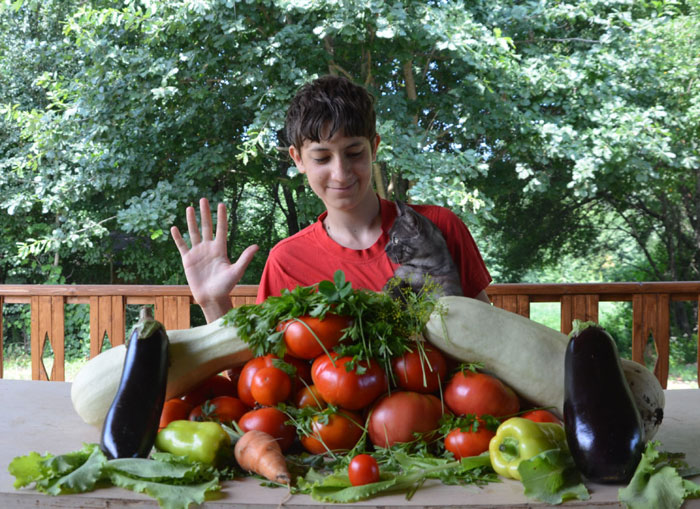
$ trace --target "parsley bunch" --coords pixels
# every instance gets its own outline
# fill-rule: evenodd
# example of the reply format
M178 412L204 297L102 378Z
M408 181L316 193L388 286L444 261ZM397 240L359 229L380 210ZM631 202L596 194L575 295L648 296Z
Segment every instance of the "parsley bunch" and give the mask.
M344 273L339 270L334 275L333 281L324 280L315 285L303 287L299 286L292 290L284 289L279 297L270 297L260 304L245 305L232 309L224 318L224 324L236 326L241 337L249 346L256 357L270 353L282 358L286 350L283 338L283 331L276 329L280 322L306 315L321 319L330 312L352 318L352 325L345 330L341 342L334 349L340 356L353 356L354 365L361 360L375 359L388 369L392 358L408 350L414 337L422 332L425 324L435 309L437 300L429 289L417 294L410 292L402 292L400 298L394 299L388 294L353 288L350 282L346 281Z

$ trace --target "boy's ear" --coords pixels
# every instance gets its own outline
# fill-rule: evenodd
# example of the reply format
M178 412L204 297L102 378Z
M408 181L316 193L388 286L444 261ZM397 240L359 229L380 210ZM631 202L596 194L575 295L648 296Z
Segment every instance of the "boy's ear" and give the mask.
M304 173L305 171L303 167L303 162L301 154L301 151L297 149L294 145L290 145L289 149L289 153L295 164L300 173Z
M376 161L377 150L381 139L379 135L375 133L375 138L371 144L372 154L372 162Z

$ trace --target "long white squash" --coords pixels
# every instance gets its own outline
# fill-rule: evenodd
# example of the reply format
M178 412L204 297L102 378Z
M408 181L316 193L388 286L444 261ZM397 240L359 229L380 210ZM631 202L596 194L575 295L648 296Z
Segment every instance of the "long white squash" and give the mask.
M170 344L169 350L170 358L166 395L166 399L180 396L210 376L242 363L252 358L252 354L245 343L239 338L236 328L223 325L223 318L206 325L187 329L167 331ZM126 351L125 345L121 345L100 353L81 368L72 384L71 397L74 409L85 422L97 427L101 427L114 397L117 393Z
M569 340L567 335L517 314L496 307L477 300L463 297L449 296L440 299L439 312L433 313L425 328L426 339L443 351L464 362L480 362L490 372L512 388L521 396L538 406L553 407L562 415L564 392L564 361L566 348ZM665 401L662 387L650 370L631 360L621 359L623 369L644 422L647 440L651 439L661 423Z
M564 359L567 342L565 335L550 328L514 313L506 311L478 300L464 297L448 296L440 299L440 306L444 311L444 316L434 312L426 326L425 333L427 339L441 350L465 362L481 362L486 370L496 376L526 399L540 406L554 407L560 411L563 407L564 387Z

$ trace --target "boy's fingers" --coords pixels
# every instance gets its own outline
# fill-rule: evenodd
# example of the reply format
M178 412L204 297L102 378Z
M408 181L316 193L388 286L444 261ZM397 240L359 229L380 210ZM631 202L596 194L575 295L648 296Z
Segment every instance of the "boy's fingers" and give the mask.
M233 266L236 271L240 272L239 280L243 273L252 260L258 249L258 245L251 245L246 248L241 254L236 262Z
M186 210L186 217L190 239L192 246L200 243L201 239L196 219L194 208L190 206Z
M217 217L216 238L226 244L227 232L227 221L226 208L224 203L219 203L217 209Z
M188 252L188 247L186 243L180 233L178 227L174 226L170 228L171 235L180 254L183 256Z
M212 240L212 222L211 213L208 200L205 198L200 199L200 209L201 231L202 238L204 241L208 241Z

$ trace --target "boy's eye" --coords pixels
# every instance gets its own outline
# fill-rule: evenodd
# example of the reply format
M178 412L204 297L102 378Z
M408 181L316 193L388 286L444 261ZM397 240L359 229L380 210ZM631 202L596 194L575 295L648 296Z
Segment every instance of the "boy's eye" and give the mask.
M319 164L324 164L324 163L328 162L329 158L327 157L323 157L321 158L314 158L314 161Z
M359 157L362 153L362 151L358 152L348 153L348 157L353 158Z

